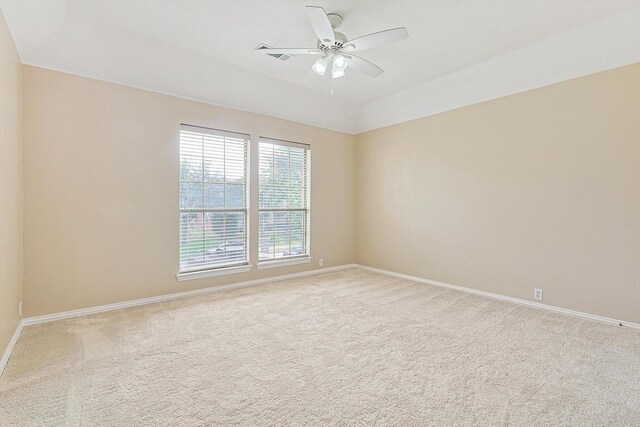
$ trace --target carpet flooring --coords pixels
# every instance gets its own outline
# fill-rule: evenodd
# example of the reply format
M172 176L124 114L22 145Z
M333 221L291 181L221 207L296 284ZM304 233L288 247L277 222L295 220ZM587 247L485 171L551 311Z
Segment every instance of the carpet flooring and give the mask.
M237 426L308 425L351 426L500 425L531 426L640 426L640 331L573 318L443 288L436 287L354 269L250 287L25 327L0 382L0 426Z

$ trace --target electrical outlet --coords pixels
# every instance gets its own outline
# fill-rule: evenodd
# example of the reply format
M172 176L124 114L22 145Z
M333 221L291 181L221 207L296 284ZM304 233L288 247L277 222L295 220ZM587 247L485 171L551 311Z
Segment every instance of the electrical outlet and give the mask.
M21 301L20 300L18 309L19 313L19 316L22 317L23 311L23 301Z
M322 267L324 263L324 260L323 259L319 259L319 266Z
M538 288L534 288L534 299L542 301L543 299L543 290Z

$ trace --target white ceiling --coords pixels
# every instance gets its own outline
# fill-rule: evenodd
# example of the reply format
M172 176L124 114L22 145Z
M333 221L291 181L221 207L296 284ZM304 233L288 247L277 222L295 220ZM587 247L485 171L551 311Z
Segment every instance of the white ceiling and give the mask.
M240 1L26 1L2 0L0 4L24 63L265 114L353 133L387 125L524 90L640 60L640 1L539 1L324 1ZM388 28L406 26L411 37L403 42L360 53L386 71L375 79L350 70L345 78L318 77L309 69L315 58L301 55L285 62L252 51L261 42L277 47L315 47L315 38L304 11L307 3L341 14L345 20L339 30L351 38Z

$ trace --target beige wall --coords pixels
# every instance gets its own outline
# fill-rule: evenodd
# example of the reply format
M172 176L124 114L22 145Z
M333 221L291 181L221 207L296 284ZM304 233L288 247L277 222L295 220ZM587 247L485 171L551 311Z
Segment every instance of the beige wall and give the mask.
M22 284L22 183L22 67L12 39L2 13L0 13L0 357L3 354L20 320L18 307L23 295Z
M28 66L24 67L25 173L25 315L32 316L316 268L320 257L328 267L353 262L530 300L535 286L545 289L545 303L640 323L640 63L465 108L353 136L265 116L218 107ZM312 264L185 282L175 281L177 264L178 132L180 122L253 134L252 151L256 151L256 136L261 135L312 143ZM251 225L257 222L257 200L254 193L251 202ZM251 229L251 247L257 247L256 229ZM252 156L252 171L258 158Z
M355 262L355 172L355 136L252 113L223 108L29 66L24 67L25 171L25 309L27 317L176 292L318 268L318 259L323 257L326 268ZM179 123L185 123L252 134L252 152L257 153L257 137L261 135L312 144L312 206L311 243L312 263L185 282L178 282L175 277L178 261L178 224ZM254 191L250 203L251 247L257 248L257 195ZM252 171L257 170L257 156L252 156ZM257 185L257 174L252 173L251 180ZM251 261L255 266L257 255L254 251Z
M544 303L640 323L640 63L548 86L544 88L357 135L357 262L366 265L524 299L532 300L534 287L544 288Z

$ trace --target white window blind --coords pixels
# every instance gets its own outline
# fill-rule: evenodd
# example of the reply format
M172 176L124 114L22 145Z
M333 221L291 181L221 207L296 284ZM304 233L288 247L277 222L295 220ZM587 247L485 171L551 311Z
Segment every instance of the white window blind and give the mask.
M191 126L182 125L180 135L180 232L179 271L184 272L204 270L248 263L247 224L247 164L249 135Z
M309 255L310 219L310 149L308 145L270 139L261 137L259 147L259 261L288 257L303 257Z

